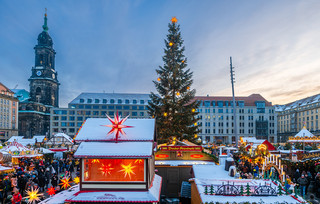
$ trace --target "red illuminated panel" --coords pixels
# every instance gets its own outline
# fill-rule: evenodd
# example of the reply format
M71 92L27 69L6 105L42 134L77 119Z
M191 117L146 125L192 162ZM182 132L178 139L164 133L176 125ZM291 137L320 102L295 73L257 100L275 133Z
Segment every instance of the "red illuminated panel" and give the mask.
M157 154L156 157L159 158L166 158L170 156L166 154L165 154Z
M144 174L144 159L99 159L97 163L97 159L84 159L84 168L83 175L84 181L95 181L118 182L143 182L145 177Z
M191 158L202 158L204 156L200 154L193 154L189 156L193 157Z

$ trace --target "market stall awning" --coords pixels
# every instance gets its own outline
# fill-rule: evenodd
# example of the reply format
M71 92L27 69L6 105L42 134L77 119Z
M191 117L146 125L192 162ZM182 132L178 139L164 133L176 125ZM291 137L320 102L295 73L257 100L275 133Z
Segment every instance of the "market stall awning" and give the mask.
M160 199L160 194L162 178L159 176L155 174L154 180L153 180L151 188L150 187L148 191L81 191L77 193L72 197L66 200L66 202L76 202L74 203L81 202L93 202L91 203L100 202L106 202L115 203L119 202L142 203L147 203L145 202L151 203L155 202L158 203Z
M116 143L112 142L82 142L73 157L80 158L92 157L97 158L147 158L152 156L153 142L120 142Z

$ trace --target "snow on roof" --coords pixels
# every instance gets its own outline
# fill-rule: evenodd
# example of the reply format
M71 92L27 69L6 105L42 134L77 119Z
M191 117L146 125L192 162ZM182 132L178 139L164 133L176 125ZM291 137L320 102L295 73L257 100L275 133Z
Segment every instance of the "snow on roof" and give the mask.
M261 144L266 140L260 140L255 138L257 137L242 137L242 140L245 142L257 144Z
M104 191L88 192L88 191L76 193L74 196L66 200L68 202L113 202L111 203L118 202L123 202L138 203L142 202L144 203L149 202L151 203L156 202L158 203L160 199L160 194L162 178L159 176L155 174L152 184L151 189L150 187L148 191Z
M106 158L106 157L111 158L141 158L150 157L152 156L152 152L153 142L120 142L116 143L112 142L82 142L75 153L74 156L78 158L89 157L93 157L97 158L101 157Z
M155 165L161 165L178 166L182 166L199 165L212 165L216 163L212 162L204 161L188 160L157 160L156 162L155 160Z
M106 118L88 118L83 125L76 137L75 141L110 141L114 140L114 133L108 135L108 133L111 129L110 127L106 127L102 125L109 125L112 123ZM133 126L132 128L125 128L121 129L127 134L125 135L120 134L119 141L153 141L154 136L155 120L153 119L127 119L124 123L124 125Z
M295 136L296 137L313 137L314 135L305 128L307 127L303 127L303 129L298 132Z
M299 107L302 107L311 104L316 103L320 101L320 94L319 94L312 96L295 101L284 105L275 105L275 111L279 112L292 109Z
M79 185L74 185L76 186L73 186L67 190L62 191L53 196L51 196L48 198L40 202L39 204L64 204L66 199L68 199L72 197L75 193L79 192Z
M11 152L18 151L31 151L31 150L19 143L15 141L10 144L2 148L1 151L9 152L10 150Z
M25 146L28 145L35 145L36 141L39 142L43 142L43 141L45 137L45 136L40 135L42 136L35 136L32 138L25 138L22 136L13 136L6 142L14 142L16 139L16 143L17 142Z
M64 133L58 133L54 135L53 138L50 139L47 143L47 144L51 144L53 142L51 141L55 139L54 138L60 137L65 138L68 142L73 144L73 141L71 137Z
M216 185L220 186L222 183L226 184L228 182L237 186L246 186L248 182L250 186L256 186L268 184L275 189L277 189L276 185L270 181L266 180L246 179L236 179L228 175L228 171L224 171L224 165L194 165L193 169L195 177L196 178L192 179L195 183L197 187L200 196L203 203L217 202L222 203L235 203L233 202L239 203L246 202L250 199L250 202L263 203L299 203L289 195L275 196L250 196L250 198L246 196L228 196L204 194L205 186Z
M4 171L14 169L11 167L7 167L0 165L0 171Z

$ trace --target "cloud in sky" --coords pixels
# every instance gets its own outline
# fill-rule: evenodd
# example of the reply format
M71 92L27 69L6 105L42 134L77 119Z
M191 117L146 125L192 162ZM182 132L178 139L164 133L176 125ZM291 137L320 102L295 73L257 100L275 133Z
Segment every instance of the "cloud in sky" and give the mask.
M124 92L147 93L155 90L152 80L156 79L155 69L162 64L163 49L169 21L172 16L178 16L185 45L189 68L194 72L194 87L197 91L197 95L231 95L229 64L229 57L233 56L233 62L236 72L236 95L249 95L253 93L260 93L268 100L274 103L285 103L319 93L320 59L318 55L320 47L320 24L319 1L282 0L278 1L207 1L93 1L47 1L33 0L29 1L1 0L0 5L0 57L0 81L12 89L17 83L19 88L29 89L27 80L31 74L31 68L34 64L34 47L43 22L44 8L48 8L48 19L49 33L53 39L56 52L56 67L60 84L60 105L64 106L81 92Z

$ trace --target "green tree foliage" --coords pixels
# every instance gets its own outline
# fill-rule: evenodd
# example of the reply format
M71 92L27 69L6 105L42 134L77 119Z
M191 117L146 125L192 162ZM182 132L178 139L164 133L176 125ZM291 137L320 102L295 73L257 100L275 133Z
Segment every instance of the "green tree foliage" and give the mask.
M278 184L278 195L282 195L282 189L280 184Z
M250 188L249 183L247 183L246 188L246 192L245 192L248 197L251 193L250 190Z
M185 49L181 35L180 28L176 21L169 22L169 32L165 41L165 47L164 51L165 55L163 57L164 65L159 67L156 71L158 76L157 80L153 81L157 90L158 94L151 92L150 96L151 100L148 106L148 111L150 115L156 118L158 138L159 143L171 142L174 137L179 140L186 139L193 142L196 140L195 136L198 132L197 124L198 119L196 118L197 114L198 102L194 100L195 90L191 89L193 72L187 67L187 59L183 54Z
M285 150L291 150L292 148L292 147L291 143L287 142L284 147Z

